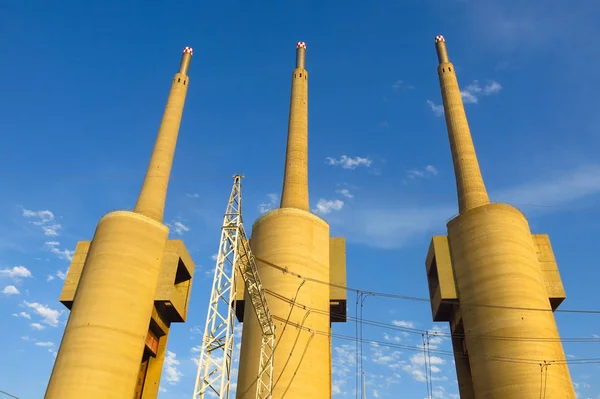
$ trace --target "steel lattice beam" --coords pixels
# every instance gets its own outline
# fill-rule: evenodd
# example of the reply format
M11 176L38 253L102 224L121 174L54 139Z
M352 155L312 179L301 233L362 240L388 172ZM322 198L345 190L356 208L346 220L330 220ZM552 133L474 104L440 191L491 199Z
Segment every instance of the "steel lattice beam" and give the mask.
M257 399L270 399L272 394L273 376L274 326L252 252L244 229L241 208L241 176L236 175L225 213L207 317L194 392L193 399L204 399L208 392L213 392L219 399L229 399L232 357L234 345L234 314L236 295L236 270L239 270L263 332L256 396Z

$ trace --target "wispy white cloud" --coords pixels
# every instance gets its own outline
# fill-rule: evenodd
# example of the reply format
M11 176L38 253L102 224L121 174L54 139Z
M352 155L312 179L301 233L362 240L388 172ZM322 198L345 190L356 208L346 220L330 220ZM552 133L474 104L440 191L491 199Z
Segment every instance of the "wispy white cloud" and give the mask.
M190 231L190 229L191 228L179 221L174 221L169 224L168 225L173 233L177 235L182 235L186 232Z
M471 83L461 90L461 96L464 104L471 104L478 103L481 96L488 96L499 93L502 89L502 85L495 81L488 81L483 86L476 80ZM435 116L440 117L444 115L444 109L443 104L437 104L430 100L426 100L427 104L433 112Z
M13 266L15 267L0 270L0 277L6 277L18 280L22 278L27 278L32 277L32 273L24 266Z
M366 383L367 387L366 390L370 392L370 395L375 396L375 392L384 392L388 390L391 385L399 383L402 378L400 373L402 366L407 363L404 359L405 354L397 349L376 343L369 344L369 350L363 349L363 361L370 361L378 369L382 371L382 374L375 374L372 372L367 375ZM391 341L393 345L399 342L398 337L390 338L386 341ZM374 369L370 365L367 369Z
M42 330L46 327L44 326L39 323L31 323L30 326L34 329L40 331L38 330Z
M54 342L48 341L38 341L38 340L34 338L30 338L29 336L22 336L21 339L25 341L32 342L33 342L35 346L42 347L47 349L48 353L51 353L55 358L57 354L57 353ZM32 323L31 326L36 329L41 330L45 328L41 325L37 323Z
M23 208L22 211L22 216L26 218L31 219L31 223L40 227L46 236L55 237L59 235L59 230L61 229L61 225L55 221L55 215L51 211L47 210L40 210L36 211Z
M387 333L383 333L383 339L386 341L398 343L402 341L402 338L398 335L391 335Z
M341 200L337 199L333 200L327 200L322 198L318 200L318 201L313 211L315 214L324 215L331 213L333 211L340 211L343 207L345 203Z
M196 345L195 345L190 349L191 355L191 359L197 367L199 365L200 357L202 350L202 345L200 344Z
M364 158L359 156L354 157L350 157L346 155L343 155L338 159L331 157L327 157L325 162L329 165L334 166L339 166L345 169L349 169L351 170L355 169L360 166L370 167L372 163L372 160L368 158Z
M59 323L59 318L62 313L62 311L50 308L50 307L41 303L24 301L23 305L33 310L34 313L42 317L42 322L48 325L53 327L57 327Z
M425 373L425 357L423 353L418 353L413 355L409 359L409 363L403 366L402 370L409 374L415 380L419 382L426 382L427 380ZM430 369L432 373L431 380L434 381L447 380L446 376L438 377L432 374L441 373L440 365L443 365L447 362L443 358L433 355L429 355L427 360L431 366Z
M36 211L30 210L23 208L22 215L27 218L35 218L34 224L38 225L52 221L56 218L51 211L47 210L42 210Z
M211 255L210 259L213 261L213 265L215 265L204 271L204 276L207 278L213 278L217 269L216 264L216 263L218 259L218 253L214 253L216 254ZM230 271L228 262L225 262L225 267L228 272L229 269Z
M344 344L338 345L334 344L332 352L332 394L335 396L345 397L350 394L354 394L354 389L350 389L346 386L349 381L354 381L356 360L356 351L354 345Z
M213 278L215 274L217 268L214 266L204 271L204 274L205 278Z
M415 328L415 326L414 322L410 321L400 320L393 320L392 323L395 326L407 328Z
M261 215L275 208L277 203L278 198L277 194L273 193L270 193L266 195L267 199L267 201L263 202L258 205L258 209Z
M60 224L51 224L53 225L43 226L42 227L43 231L46 236L55 237L59 235L58 230L61 226Z
M60 270L56 272L56 275L59 279L64 280L65 280L67 275L70 268L67 268L64 272Z
M460 93L464 104L478 103L481 96L488 96L499 93L502 89L501 84L495 81L490 81L481 86L479 81L475 80L464 88Z
M11 285L6 285L2 291L2 294L9 295L15 295L20 294L20 292L15 286Z
M197 193L186 193L186 196L190 198L198 198L201 196Z
M58 257L58 258L67 260L71 261L73 256L74 252L73 250L63 249L60 248L60 242L54 241L44 242L44 248Z
M402 353L396 350L387 350L390 348L383 348L379 346L371 346L372 353L371 360L373 363L386 366L392 369L397 369L401 363L401 359Z
M349 189L344 188L342 189L335 190L337 191L335 192L349 199L355 198L353 197L355 196L351 193L350 193Z
M427 100L427 103L433 112L435 116L440 117L444 115L444 109L443 105L440 104L440 105L435 104L433 101L429 100Z
M178 368L180 361L176 359L176 353L169 351L167 351L164 362L164 378L169 384L174 385L178 383L183 375Z
M428 165L421 169L414 168L407 171L406 175L408 179L415 180L413 179L427 178L435 176L439 173L437 169L432 165Z
M203 334L204 328L203 326L198 325L190 328L190 333L194 335L199 335Z
M415 87L402 80L396 80L392 86L392 88L396 91L405 91L413 89Z
M402 345L407 350L400 350L398 346L399 340L391 337L385 340L390 344L372 342L362 349L362 363L365 371L367 396L372 398L383 397L393 397L394 391L393 386L402 382L406 375L420 383L425 383L427 379L425 372L425 358L421 349L416 343L421 341L422 335L406 334L405 341ZM337 398L349 398L355 396L356 366L357 356L354 344L339 343L335 338L332 347L332 395ZM453 397L448 393L452 388L440 385L449 380L448 376L454 372L446 369L447 360L432 353L427 359L431 358L431 365L432 381L435 381L433 396L427 399L446 399ZM402 320L396 320L394 324L408 328L415 327L413 322ZM362 397L362 392L358 395Z
M25 312L21 312L17 313L13 313L12 315L15 317L20 317L28 319L31 319L31 315L29 313Z

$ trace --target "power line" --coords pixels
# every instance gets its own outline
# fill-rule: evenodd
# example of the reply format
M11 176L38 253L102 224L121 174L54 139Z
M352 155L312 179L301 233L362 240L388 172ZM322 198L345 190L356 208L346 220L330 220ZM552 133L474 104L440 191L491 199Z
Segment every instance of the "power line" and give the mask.
M289 323L296 327L307 331L314 332L318 335L325 335L329 337L337 338L354 342L370 343L381 346L420 352L423 348L416 346L366 339L359 337L353 337L345 335L313 330L294 323ZM428 348L431 353L448 356L458 356L508 362L513 363L539 364L541 360L533 359L518 358L495 356L475 356L471 354L465 355L451 351L439 349L434 349ZM600 358L591 358L587 359L553 360L550 362L560 364L600 364ZM331 312L316 309L297 303L293 306L298 306L306 310L328 316ZM283 296L275 295L279 298L288 301ZM266 290L267 293L273 295L269 290Z
M417 335L429 334L431 336L436 336L448 338L454 337L459 338L466 338L468 335L461 333L454 333L432 330L427 330L398 326L394 324L372 320L365 319L360 316L357 308L357 317L346 316L347 320L356 323L356 329L361 324L365 324L386 329L395 330ZM475 338L505 341L542 342L582 343L600 343L600 338L578 337L570 338L524 337L478 334L469 334L468 338ZM315 313L327 316L331 315L341 317L345 315L335 312L314 308L291 300L268 289L265 289L265 293L275 297L287 303ZM357 333L359 340L362 336Z
M446 356L455 356L475 358L484 359L502 362L530 364L539 364L541 360L533 359L508 357L492 356L475 356L471 354L467 355L436 349L430 349L430 352L434 354ZM417 352L421 352L422 348L415 346L396 344L389 342L367 339L363 339L363 342L373 344L380 346L407 350ZM554 363L561 364L575 365L576 364L600 364L600 358L581 358L583 359L553 360ZM356 338L346 335L316 331L316 334L321 335L326 335L343 340L354 341Z
M310 309L306 310L306 311L298 328L298 332L288 356L282 368L276 381L274 382L273 389L277 386L282 377L284 372L288 365L292 357L295 348L298 342L302 328L307 319L310 314ZM275 315L274 318L279 319ZM289 318L287 322L289 324ZM295 371L293 375L295 377ZM292 308L293 311L293 305ZM282 321L284 320L279 320ZM308 342L307 345L308 347Z
M481 334L469 334L468 338L481 338L493 340L508 341L516 341L549 342L576 343L600 343L600 338L576 337L578 338L556 338L534 337L516 337ZM460 333L454 333L432 330L408 329L388 323L364 319L362 319L362 323L382 328L394 330L415 334L420 334L429 333L430 336L439 336L448 338L453 337L458 337L462 338L466 337L466 334ZM348 320L356 322L356 319L350 316L346 316ZM338 314L334 312L330 313L336 317Z
M376 346L381 346L417 352L421 352L422 348L418 346L408 345L369 339L362 339L346 335L316 330L301 326L295 323L289 322L295 327L309 332L313 332L317 335L325 336L355 342L359 340L365 343L372 344ZM520 364L538 364L544 360L521 358L497 356L476 356L471 354L465 355L461 353L455 353L452 351L437 349L430 349L431 353L446 356L456 356L481 359ZM600 358L584 358L580 359L557 359L549 361L555 364L600 364ZM275 316L273 318L284 320Z
M367 294L371 296L405 300L430 303L431 302L429 298L418 297L396 294L377 292L358 289L313 278L301 275L297 273L290 271L287 266L281 266L265 260L261 258L256 257L256 260L268 266L279 270L286 274L308 281L333 287L342 289L353 292ZM572 310L568 309L562 310L558 309L554 311L552 309L540 308L520 307L485 304L466 304L461 302L460 307L480 307L501 309L527 311L551 312L560 313L600 314L600 310ZM458 302L452 302L450 303L458 304ZM445 301L444 303L449 303L449 301Z
M10 397L15 399L19 399L18 397L8 393L4 391L0 390L0 394L3 394Z
M301 326L289 321L294 306L300 307L308 311L306 315L311 312L327 315L342 315L336 313L313 308L296 302L298 291L293 300L288 299L265 288L265 292L292 304L287 320L274 315L273 317L284 323L284 331L289 323L296 328L308 331L312 334L303 351L302 359L314 335L318 335L350 341L358 344L366 343L379 346L418 352L423 349L416 346L406 345L362 338L362 334L355 337L310 329L304 326L305 316ZM540 364L540 360L532 359L492 356L482 356L466 355L447 350L431 349L428 344L426 350L427 358L431 353L444 356L480 358L495 361L522 364ZM356 317L354 321L390 329L403 331L415 334L430 333L430 330L422 330L403 327ZM600 364L600 358L582 358L584 359L557 360L549 361L558 364L576 365L581 364ZM552 342L550 339L540 338L489 336L481 335L477 337L504 340L520 340ZM288 271L287 269L256 258L259 261L273 266L283 271L300 278L304 281L313 281L342 288L346 287L303 277ZM599 338L567 338L560 341L567 342L600 342ZM397 296L390 294L381 294L349 288L348 290L355 292L361 296L366 294L374 296ZM462 335L439 332L435 331L435 335L455 337ZM254 382L248 386L247 390L251 388ZM297 288L299 290L303 283ZM351 316L346 317L351 320Z
M455 353L451 351L436 349L430 349L430 353L445 356L455 356L482 359L503 362L522 364L533 364L538 365L542 360L535 359L495 356L476 356L471 354L465 355L461 353ZM381 346L417 352L421 352L423 350L419 346L415 346L399 344L394 343L369 339L361 339L365 343L372 344L376 346ZM600 358L583 358L581 359L556 359L551 361L552 363L557 364L575 365L580 364L600 364ZM302 328L308 331L314 331L315 334L355 342L357 338L351 336L314 330L303 327Z
M312 329L296 323L288 321L289 324L298 329L307 331L318 335L345 340L353 342L359 341L364 343L373 344L380 346L408 350L408 351L421 352L422 348L418 346L399 344L369 339L359 338L346 335ZM431 353L446 356L453 356L458 355L466 357L476 358L515 363L539 364L540 360L534 359L491 356L480 356L456 354L452 351L437 349L430 349ZM563 360L553 360L553 362L563 364L581 364L600 363L600 358L591 358L587 359ZM273 317L283 323L283 318L274 315Z
M303 361L307 351L310 343L314 337L315 335L313 331L309 337L307 341L299 361L294 371L291 379L286 388L282 394L281 398L283 399L291 386L292 383Z
M242 394L243 397L260 378L264 370L268 365L269 362L274 355L275 351L282 339L283 335L285 332L287 327L290 323L290 319L300 290L306 281L302 281L299 285L297 289L292 302L291 303L290 310L285 320L283 320L283 328L281 334L279 335L279 339L274 345L270 355L267 362L265 362L265 367L257 373L257 377L250 383L246 389ZM276 318L275 316L272 317Z

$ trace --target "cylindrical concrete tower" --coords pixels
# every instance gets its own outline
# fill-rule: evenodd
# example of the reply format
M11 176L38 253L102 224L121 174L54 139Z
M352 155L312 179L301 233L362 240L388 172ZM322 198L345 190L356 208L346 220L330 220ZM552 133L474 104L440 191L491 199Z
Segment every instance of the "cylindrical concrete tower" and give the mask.
M438 71L440 82L446 122L456 177L459 207L460 212L489 203L489 199L483 181L471 136L455 72L454 67L449 61L443 36L439 35L435 38L439 62Z
M306 43L298 42L296 53L296 68L293 72L291 93L285 168L284 173L284 180L281 199L281 208L295 208L309 212L308 183L308 73L305 68Z
M539 254L525 217L519 210L507 204L490 204L477 160L453 64L449 61L444 38L438 35L435 40L439 62L438 71L448 133L456 178L460 214L448 223L448 241L458 301L450 321L452 326L461 325L460 330L464 329L464 343L457 353L457 368L468 366L472 382L467 382L469 372L458 369L462 398L488 399L539 398L542 393L546 399L575 399L574 391L553 313ZM436 275L441 284L443 263L438 259Z
M167 189L181 121L189 80L187 75L193 52L192 48L186 47L183 51L179 72L175 75L159 129L156 141L141 192L135 207L134 212L141 214L161 222L163 218Z
M189 81L187 71L193 50L187 46L184 50L180 71L175 75L144 184L134 212L122 211L111 212L100 220L89 249L75 295L71 311L46 392L45 399L116 399L133 398L152 313L161 264L168 236L168 229L162 222L167 188L180 122Z
M309 212L308 187L308 169L307 94L308 78L305 63L306 45L301 41L297 46L297 64L292 76L292 86L285 171L281 208L269 212L254 222L251 240L251 248L257 259L257 266L264 289L268 290L267 301L276 326L276 343L274 359L274 381L273 398L300 399L327 399L331 398L330 375L331 360L330 353L330 341L328 336L315 334L310 331L328 332L330 327L330 294L328 285L306 282L263 264L259 259L285 266L300 275L328 282L330 278L329 257L329 227L327 223ZM261 330L255 317L246 316L244 320L237 390L237 399L254 399L259 365ZM245 299L245 315L253 314L251 300ZM321 314L299 306L298 304L325 312Z

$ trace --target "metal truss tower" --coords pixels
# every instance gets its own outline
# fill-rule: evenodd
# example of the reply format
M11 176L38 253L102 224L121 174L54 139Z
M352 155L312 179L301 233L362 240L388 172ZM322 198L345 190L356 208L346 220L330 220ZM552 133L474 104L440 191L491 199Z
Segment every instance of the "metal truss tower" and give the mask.
M243 226L242 209L241 180L244 176L234 175L234 182L224 217L220 242L202 345L193 399L203 399L211 393L221 399L229 399L232 357L234 345L234 325L237 275L241 276L248 296L253 306L263 332L256 395L256 399L271 399L273 382L273 354L275 338L274 326L250 246Z

